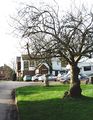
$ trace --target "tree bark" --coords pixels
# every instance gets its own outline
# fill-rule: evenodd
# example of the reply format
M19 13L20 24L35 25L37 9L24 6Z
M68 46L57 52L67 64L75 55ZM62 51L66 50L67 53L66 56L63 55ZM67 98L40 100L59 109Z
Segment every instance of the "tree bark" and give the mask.
M48 75L46 75L46 79L44 81L44 85L47 87L49 87L49 84Z
M77 64L73 64L72 66L71 64L71 78L70 83L71 81L70 85L69 96L74 97L80 97L81 95L82 90L80 86L80 81L78 77L80 70L77 66Z

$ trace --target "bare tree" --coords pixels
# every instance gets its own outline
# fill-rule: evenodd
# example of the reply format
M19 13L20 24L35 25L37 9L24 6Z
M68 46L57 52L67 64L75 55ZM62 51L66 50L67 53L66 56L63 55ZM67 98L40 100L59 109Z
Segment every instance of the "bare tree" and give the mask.
M41 8L37 8L33 6L26 5L24 8L19 11L18 10L18 15L14 20L15 23L16 21L15 28L18 32L23 38L28 38L29 40L29 44L28 42L27 47L28 53L31 59L35 58L34 57L38 59L43 58L41 59L47 58L58 57L62 57L70 64L71 68L71 85L70 89L68 93L71 97L78 97L82 95L81 93L82 91L80 87L80 82L78 78L79 70L78 65L78 61L84 56L89 56L92 51L93 53L93 13L91 12L88 13L86 9L83 6L82 10L77 9L76 8L77 12L71 11L72 12L67 12L64 16L59 12L49 6L42 7L42 10Z

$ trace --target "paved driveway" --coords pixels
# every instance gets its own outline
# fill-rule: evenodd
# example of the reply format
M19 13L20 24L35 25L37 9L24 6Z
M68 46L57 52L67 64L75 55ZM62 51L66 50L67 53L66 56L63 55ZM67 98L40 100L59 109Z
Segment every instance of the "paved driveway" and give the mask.
M12 90L18 87L25 86L33 85L37 83L27 82L19 82L13 81L15 82L11 81L3 81L1 82L0 83L0 120L18 120L17 112L17 108L15 102L12 98L11 94Z

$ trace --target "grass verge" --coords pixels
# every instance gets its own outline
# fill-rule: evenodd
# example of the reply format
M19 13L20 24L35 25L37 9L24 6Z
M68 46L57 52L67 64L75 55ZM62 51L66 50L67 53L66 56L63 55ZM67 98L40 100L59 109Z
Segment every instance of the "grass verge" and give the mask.
M92 120L93 118L93 85L83 85L81 86L83 90L83 95L88 96L81 99L62 99L62 97L65 91L69 89L69 85L51 85L50 87L38 86L32 86L20 88L18 88L16 93L17 95L18 104L20 117L20 120L75 120Z

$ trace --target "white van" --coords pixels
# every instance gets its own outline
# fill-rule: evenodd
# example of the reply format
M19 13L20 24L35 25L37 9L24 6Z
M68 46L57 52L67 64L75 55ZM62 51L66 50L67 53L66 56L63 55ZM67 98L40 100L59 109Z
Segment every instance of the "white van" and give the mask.
M88 76L93 75L93 58L89 58L91 59L87 58L85 59L81 59L78 64L78 66L80 69L80 73L88 75ZM69 70L70 69L70 65L69 64L65 67Z
M92 61L93 59L88 59L82 62L79 62L78 65L79 69L80 67L80 72L85 74L89 76L93 74L93 62Z

